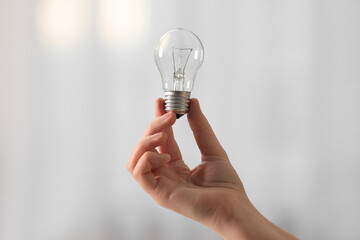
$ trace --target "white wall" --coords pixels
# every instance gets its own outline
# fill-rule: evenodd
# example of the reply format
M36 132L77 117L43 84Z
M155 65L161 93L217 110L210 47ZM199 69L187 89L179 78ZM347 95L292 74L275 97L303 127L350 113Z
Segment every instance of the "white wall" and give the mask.
M154 100L162 95L161 80L153 59L153 49L161 35L171 28L182 27L193 31L202 39L205 49L205 61L198 75L192 96L197 97L239 174L254 205L268 218L303 239L356 239L360 234L360 125L360 1L299 1L226 1L204 0L200 1L94 0L1 0L0 5L0 240L121 239L220 239L212 231L194 222L158 206L144 193L127 172L126 163L133 148L153 116ZM176 122L175 133L186 161L192 168L201 161L185 117Z

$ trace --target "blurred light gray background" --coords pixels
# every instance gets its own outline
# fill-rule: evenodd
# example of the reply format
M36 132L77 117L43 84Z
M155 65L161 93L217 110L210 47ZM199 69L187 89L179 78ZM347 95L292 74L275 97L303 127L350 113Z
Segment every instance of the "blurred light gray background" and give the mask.
M205 60L196 80L192 96L199 99L204 111L243 181L248 194L254 205L270 220L303 239L359 239L360 231L360 2L347 0L290 0L229 1L199 0L0 0L0 240L142 240L220 239L215 233L200 224L158 206L137 184L126 170L126 163L134 146L153 117L155 98L163 96L161 80L153 58L154 47L161 35L172 28L181 27L195 32L203 42L205 49ZM185 116L175 124L175 133L186 162L192 167L199 163L200 157Z

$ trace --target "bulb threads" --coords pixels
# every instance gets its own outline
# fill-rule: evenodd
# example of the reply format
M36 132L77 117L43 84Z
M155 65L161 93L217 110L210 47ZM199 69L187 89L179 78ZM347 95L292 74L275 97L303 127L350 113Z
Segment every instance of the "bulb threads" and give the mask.
M185 91L166 91L165 94L165 108L166 112L170 112L171 111L175 112L177 119L184 115L185 114L189 111L190 101L190 96L191 92Z

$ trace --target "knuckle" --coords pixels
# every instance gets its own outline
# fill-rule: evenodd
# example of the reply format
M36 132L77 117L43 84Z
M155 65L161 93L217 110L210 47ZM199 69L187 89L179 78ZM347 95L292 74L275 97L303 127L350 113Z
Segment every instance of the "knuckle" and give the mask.
M138 168L135 168L132 174L135 179L138 179L140 175L140 170L139 172Z
M139 178L141 174L142 169L146 164L146 162L149 162L152 157L152 153L153 154L151 151L147 151L142 155L136 165L132 171L132 174L135 179Z
M131 174L132 170L131 165L129 160L129 162L127 164L127 169Z
M157 137L156 135L155 137L151 139L151 143L148 145L152 144L150 145L154 145L153 147L157 146L155 145L160 145L165 143L167 139L167 134L164 132L161 132L157 133Z
M142 165L143 165L141 161L141 159L138 164L134 169L132 173L133 177L138 181L139 177L140 178L142 170Z
M168 134L165 132L161 132L160 135L161 133L160 137L163 142L167 140L168 138Z
M148 151L143 154L143 158L145 161L149 161L150 160L152 156L152 152Z
M134 152L138 152L140 151L142 152L151 150L154 140L150 137L152 136L147 136L143 138L139 141L139 142L134 151Z
M138 151L142 149L146 148L146 138L142 138L139 142L137 146L136 147L135 151Z
M152 130L156 129L157 123L157 119L153 120L149 125L149 129Z

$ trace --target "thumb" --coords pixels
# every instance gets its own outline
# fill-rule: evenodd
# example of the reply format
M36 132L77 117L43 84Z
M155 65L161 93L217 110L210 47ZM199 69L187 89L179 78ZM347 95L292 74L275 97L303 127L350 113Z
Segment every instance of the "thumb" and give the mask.
M217 138L205 116L203 114L200 107L198 99L194 98L190 100L190 110L187 115L189 124L193 132L196 141L199 148L201 152L204 156L214 155L227 157L226 153L220 144Z

